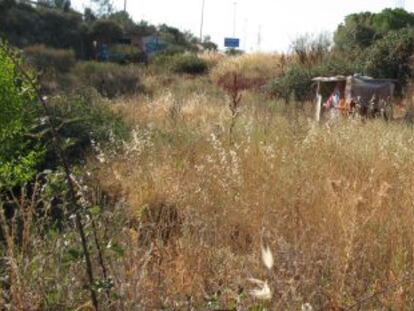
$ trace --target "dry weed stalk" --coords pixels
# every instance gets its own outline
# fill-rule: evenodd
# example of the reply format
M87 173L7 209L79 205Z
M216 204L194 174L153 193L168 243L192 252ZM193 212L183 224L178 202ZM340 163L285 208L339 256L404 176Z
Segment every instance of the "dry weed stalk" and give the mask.
M38 192L39 184L37 175L33 186L32 193L29 198L26 192L26 186L21 186L19 198L11 190L9 193L10 200L5 202L6 195L0 201L0 227L1 235L4 239L8 265L7 271L9 276L12 307L18 310L25 310L29 308L35 308L36 302L33 298L25 283L29 281L24 278L22 273L25 268L25 262L29 255L29 244L33 238L31 235L31 229L34 211L38 203ZM7 217L5 203L13 207L13 209L11 217ZM20 237L19 232L22 232Z

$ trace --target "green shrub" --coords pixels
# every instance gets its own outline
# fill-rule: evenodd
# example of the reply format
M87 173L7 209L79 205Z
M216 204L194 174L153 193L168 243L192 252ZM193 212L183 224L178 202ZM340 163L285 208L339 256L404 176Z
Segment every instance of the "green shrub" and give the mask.
M70 71L74 66L76 62L75 54L73 50L56 49L47 47L43 45L33 45L35 46L28 47L24 49L24 53L26 57L27 62L33 66L34 66L36 70L49 72L52 71L59 73L66 73Z
M183 54L182 55L178 55L173 58L172 61L172 70L177 73L192 74L194 75L199 74L203 74L207 72L208 68L208 66L206 62L202 59L195 55Z
M101 98L93 88L86 88L79 94L75 96L58 96L51 98L49 102L50 110L52 113L55 126L59 130L59 134L67 144L65 148L68 158L75 162L83 159L89 153L92 141L103 144L110 141L112 145L115 140L125 139L128 135L128 128L119 115L115 114L110 108L109 103ZM50 149L48 153L48 163L52 165L58 159L53 149Z
M398 79L403 82L412 76L411 67L411 57L414 51L414 31L408 28L388 33L383 39L379 40L368 49L365 54L365 69L366 73L377 78L389 78Z
M89 86L93 87L103 96L110 98L122 95L134 94L140 87L139 71L137 67L132 65L124 66L113 63L84 62L77 64L73 71L74 77L80 83L84 86Z
M109 59L111 62L115 62L120 64L143 63L147 63L147 55L143 52L142 52L137 48L133 46L124 44L117 44L119 45L115 45L110 48Z
M267 87L268 94L276 98L281 98L287 101L292 97L298 101L305 101L311 99L314 93L312 86L312 79L315 75L313 71L302 66L298 65L295 65L288 69L288 70L284 76L278 79L271 81Z
M31 132L39 116L35 102L35 93L30 84L26 83L24 78L19 72L6 50L6 46L0 43L0 189L6 187L11 187L26 182L31 179L36 172L36 168L42 160L44 151L35 139L31 138Z

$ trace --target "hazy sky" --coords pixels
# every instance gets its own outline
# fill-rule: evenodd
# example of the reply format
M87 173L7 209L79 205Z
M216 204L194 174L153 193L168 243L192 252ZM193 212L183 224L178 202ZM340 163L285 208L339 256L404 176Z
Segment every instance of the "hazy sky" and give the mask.
M333 32L346 15L357 12L366 11L378 12L385 8L395 7L398 0L278 0L205 0L205 13L204 34L211 36L214 42L218 43L221 48L225 37L233 35L234 2L237 2L236 11L237 20L236 27L236 36L241 39L241 47L249 51L259 50L268 51L283 51L288 49L291 41L301 34L308 33ZM128 11L135 21L146 20L156 25L163 23L177 27L183 30L189 30L198 36L200 31L201 8L202 0L128 0ZM89 0L71 0L74 6L81 9L89 4ZM414 1L406 1L406 10L414 11ZM118 9L123 8L123 0L112 0ZM261 33L261 45L258 44L259 32Z

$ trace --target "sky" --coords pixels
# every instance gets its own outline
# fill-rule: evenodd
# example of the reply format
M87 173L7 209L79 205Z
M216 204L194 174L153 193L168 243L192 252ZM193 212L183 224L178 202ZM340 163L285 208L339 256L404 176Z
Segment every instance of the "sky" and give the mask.
M247 51L288 51L291 42L300 35L305 34L333 33L336 28L344 19L349 14L365 11L378 12L385 8L391 8L396 7L397 0L276 0L205 0L204 21L203 34L208 36L223 49L224 37L233 37L234 17L236 15L236 23L235 36L241 39L241 48ZM183 30L188 30L199 37L200 31L202 0L127 0L127 11L135 21L145 20L156 25L165 23ZM89 0L72 0L72 5L81 10L89 5ZM409 11L414 11L414 1L407 0L404 7ZM122 9L124 0L112 0L117 9Z

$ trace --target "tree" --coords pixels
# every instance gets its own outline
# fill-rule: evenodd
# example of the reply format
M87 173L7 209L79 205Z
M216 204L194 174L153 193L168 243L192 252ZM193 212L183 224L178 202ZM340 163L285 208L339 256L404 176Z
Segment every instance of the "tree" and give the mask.
M397 8L399 9L384 9L381 13L373 15L372 23L374 30L378 33L386 33L393 30L398 30L403 28L410 27L414 25L414 14L408 12L403 9Z
M350 15L346 17L344 23L338 26L334 36L335 47L344 51L350 51L356 49L364 49L372 45L375 41L379 40L390 31L401 29L414 26L414 14L408 12L402 9L386 9L381 12L376 14L368 12Z
M368 12L367 13L353 14L346 17L345 22L339 25L335 33L334 38L335 47L339 49L339 50L348 51L356 49L362 49L367 47L371 45L375 37L376 33L371 24L373 14Z
M100 19L95 22L92 27L91 34L93 38L94 39L99 41L99 42L108 44L113 42L121 38L123 33L121 28L118 24L113 21Z
M108 16L108 20L115 22L117 25L121 27L124 32L131 32L135 31L136 27L136 25L128 13L124 11L118 11L120 12L113 13Z
M378 41L366 51L365 72L377 78L390 78L397 79L403 82L412 76L412 72L410 64L411 58L414 52L414 30L407 28L396 31L393 31L384 36L384 38Z

